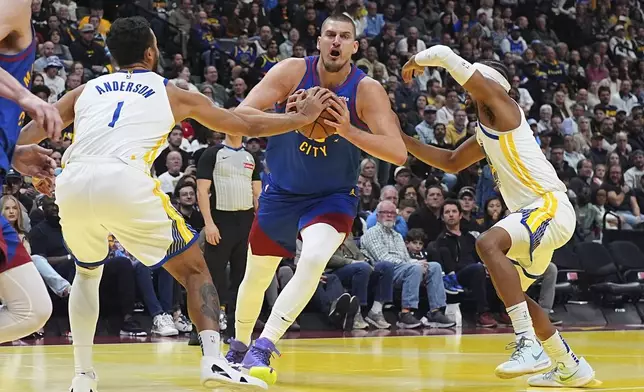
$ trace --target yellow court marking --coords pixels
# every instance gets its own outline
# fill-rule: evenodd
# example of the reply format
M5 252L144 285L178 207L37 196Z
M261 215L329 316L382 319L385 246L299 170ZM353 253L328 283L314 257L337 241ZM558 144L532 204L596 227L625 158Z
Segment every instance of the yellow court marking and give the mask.
M414 337L381 337L285 340L278 344L283 356L274 360L278 375L278 382L268 390L279 392L308 392L319 391L360 392L443 391L447 392L580 391L568 388L556 389L529 388L524 377L512 380L499 380L493 373L495 367L510 356L503 348L513 338L511 334L422 336L427 330ZM97 345L95 349L96 369L100 378L99 388L101 392L167 392L207 391L199 385L199 347L188 347L186 342L167 338L158 343ZM593 391L644 391L644 331L595 331L591 332L570 332L564 334L573 350L580 356L584 356L594 368L602 384L592 385ZM72 346L15 346L0 348L0 392L66 392L73 373Z

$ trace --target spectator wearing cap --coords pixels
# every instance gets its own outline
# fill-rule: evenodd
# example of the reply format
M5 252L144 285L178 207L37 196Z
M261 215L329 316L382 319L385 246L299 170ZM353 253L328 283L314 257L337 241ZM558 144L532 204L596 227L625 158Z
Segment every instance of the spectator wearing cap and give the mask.
M403 187L409 184L411 179L411 170L407 167L401 166L394 169L394 182L395 182L394 186L398 192Z
M80 39L75 41L70 47L71 54L75 61L78 61L82 63L86 74L98 75L102 73L104 68L109 62L104 47L94 41L94 36L95 30L93 25L86 23L79 30L81 34Z
M396 188L391 185L387 185L380 190L380 195L379 202L388 201L392 202L397 207L399 203L399 194ZM397 213L394 223L394 230L404 236L406 236L408 229L408 224L405 220L401 215L402 214ZM376 211L370 213L366 220L366 225L367 229L371 228L377 224L378 218Z
M49 101L52 103L56 101L59 94L65 91L65 80L58 75L59 70L63 68L63 65L60 61L57 56L52 56L47 59L47 64L45 68L44 79L45 85L50 89L51 93Z
M40 56L34 63L34 72L44 72L46 65L47 67L48 58L54 56L54 51L55 47L54 43L50 41L45 41L47 42L43 43L40 49ZM61 69L59 75L65 79L66 74L64 69Z
M636 150L631 154L631 158L633 163L633 167L629 168L624 174L624 181L626 185L632 189L641 189L641 179L644 174L644 151L640 150Z
M434 135L434 127L436 123L437 114L437 110L435 106L431 105L427 105L424 110L423 117L423 121L417 125L416 124L415 130L419 140L424 144L432 144L437 142Z
M442 219L445 224L445 228L438 237L433 247L445 274L444 279L444 287L448 293L455 294L462 292L464 286L472 293L472 297L476 300L477 316L477 327L494 328L498 324L488 312L486 273L485 267L480 261L476 252L475 237L461 226L462 218L462 212L459 202L452 200L447 200L442 207L441 212Z
M604 141L604 136L598 132L594 132L591 138L591 147L589 153L590 158L594 165L600 164L604 164L606 161L608 152L604 149L603 145Z
M474 188L470 186L465 186L459 191L457 196L459 204L461 208L461 218L460 227L476 236L484 230L477 222L475 218L476 208L475 197L476 199Z
M637 59L637 57L634 46L632 40L626 37L626 31L623 24L617 24L614 29L615 35L609 39L609 46L612 53L615 57L623 57L629 59L629 61L633 61Z
M637 97L631 93L631 89L632 85L630 80L623 80L619 88L619 92L611 96L609 103L617 108L617 110L621 110L625 111L626 115L630 116L633 107L638 106L639 104Z
M508 29L509 35L502 40L500 45L501 51L504 55L508 53L512 54L514 59L520 59L521 57L528 47L526 42L521 35L521 31L519 27L514 25Z

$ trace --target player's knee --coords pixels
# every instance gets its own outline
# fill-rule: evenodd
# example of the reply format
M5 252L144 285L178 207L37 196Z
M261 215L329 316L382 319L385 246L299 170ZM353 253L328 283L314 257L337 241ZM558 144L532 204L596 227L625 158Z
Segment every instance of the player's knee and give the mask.
M303 262L306 263L312 263L316 264L323 263L325 266L331 256L326 249L320 249L320 247L315 248L309 248L303 249L301 254L299 260L298 264Z
M550 262L545 271L543 275L545 279L545 277L549 277L556 278L556 277L558 273L558 269L556 265L554 263Z
M48 296L40 298L34 303L33 310L33 315L32 319L34 330L38 330L44 327L44 326L51 316L52 312L52 302Z
M480 235L477 239L475 244L477 252L481 258L486 263L494 260L489 257L496 255L501 249L501 245L499 236L497 231L491 230Z

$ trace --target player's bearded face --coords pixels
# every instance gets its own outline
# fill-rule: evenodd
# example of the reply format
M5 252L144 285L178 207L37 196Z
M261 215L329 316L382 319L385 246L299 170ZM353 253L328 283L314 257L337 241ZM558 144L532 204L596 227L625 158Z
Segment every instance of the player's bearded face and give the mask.
M327 72L338 72L350 62L352 55L358 50L358 43L355 39L352 28L354 28L347 23L332 21L327 22L321 36L318 41L318 48L320 51L320 57L324 67Z

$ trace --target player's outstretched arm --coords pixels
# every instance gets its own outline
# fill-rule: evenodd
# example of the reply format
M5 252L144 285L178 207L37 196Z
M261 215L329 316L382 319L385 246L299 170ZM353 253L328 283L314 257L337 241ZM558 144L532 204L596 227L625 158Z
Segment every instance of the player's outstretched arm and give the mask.
M417 158L430 166L436 167L448 173L456 173L467 168L485 157L484 153L478 144L475 137L470 137L455 150L449 150L421 143L420 141L401 132L403 140L409 152Z
M37 144L47 138L56 139L60 139L60 131L73 123L75 115L74 108L77 99L85 88L85 85L81 85L65 95L51 107L56 113L60 120L60 127L57 132L51 133L38 122L32 121L22 128L21 132L17 141L17 145L22 145ZM36 100L41 101L40 98L33 96Z
M413 56L403 67L403 78L407 83L416 75L420 74L428 66L437 66L445 68L456 81L474 98L478 105L484 105L491 113L487 115L480 116L483 123L501 132L516 129L521 122L522 113L516 104L501 85L493 80L487 78L470 63L452 51L449 47L442 45L436 45Z
M167 89L175 119L179 122L186 118L193 118L209 129L233 135L258 137L275 135L288 132L313 122L327 106L325 102L332 93L326 91L321 91L315 95L309 94L302 104L303 110L297 112L280 114L259 112L246 113L222 109L216 106L206 97L202 94L185 91L169 84Z
M335 120L324 120L329 125L334 126L339 134L350 142L369 154L385 161L398 165L404 165L407 159L407 152L400 136L400 127L396 115L391 109L390 102L382 86L371 78L364 78L359 84L356 96L356 104L358 115L367 125L371 133L363 131L351 125L349 111L345 101L338 99L331 100L329 111L335 118Z

